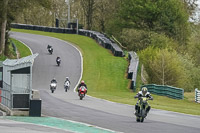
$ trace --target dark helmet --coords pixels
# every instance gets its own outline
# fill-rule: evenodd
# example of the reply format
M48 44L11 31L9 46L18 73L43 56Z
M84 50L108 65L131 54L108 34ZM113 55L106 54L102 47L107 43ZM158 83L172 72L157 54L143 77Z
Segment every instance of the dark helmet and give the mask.
M85 83L83 79L81 82L81 84L84 84Z
M143 95L145 95L148 91L147 87L143 87L141 91L142 91Z

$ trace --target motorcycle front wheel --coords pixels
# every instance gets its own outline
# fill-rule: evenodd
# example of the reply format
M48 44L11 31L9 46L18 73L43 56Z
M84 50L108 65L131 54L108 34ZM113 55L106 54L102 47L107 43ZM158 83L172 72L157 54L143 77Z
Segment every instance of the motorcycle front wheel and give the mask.
M145 117L146 117L146 113L145 109L142 109L141 112L142 115L140 119L140 122L143 122Z
M80 94L80 100L84 99L83 98L82 94L81 96Z

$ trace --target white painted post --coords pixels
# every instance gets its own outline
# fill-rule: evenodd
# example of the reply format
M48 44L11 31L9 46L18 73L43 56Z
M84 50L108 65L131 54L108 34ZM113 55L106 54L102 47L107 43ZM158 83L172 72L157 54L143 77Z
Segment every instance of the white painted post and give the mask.
M195 92L195 102L200 103L200 92L196 87Z

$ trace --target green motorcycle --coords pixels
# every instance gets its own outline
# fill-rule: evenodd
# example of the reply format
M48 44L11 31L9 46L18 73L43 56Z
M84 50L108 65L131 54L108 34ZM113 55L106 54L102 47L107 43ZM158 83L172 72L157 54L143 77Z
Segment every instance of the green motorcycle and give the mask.
M139 97L139 99L138 97L139 101L136 111L135 116L136 114L136 121L139 122L143 122L145 117L146 117L148 112L150 109L150 107L148 103L148 100L152 100L152 99L144 97Z

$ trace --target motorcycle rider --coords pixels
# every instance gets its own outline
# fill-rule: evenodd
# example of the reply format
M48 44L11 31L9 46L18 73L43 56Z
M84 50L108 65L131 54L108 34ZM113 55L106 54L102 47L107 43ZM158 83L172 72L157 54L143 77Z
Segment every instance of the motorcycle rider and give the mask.
M68 81L70 83L69 77L66 77L66 79L64 83L66 83Z
M56 60L57 62L60 58L61 61L61 58L59 57L57 57Z
M51 81L51 83L57 83L56 79L54 77Z
M79 90L81 86L84 86L87 90L87 86L84 81L83 79L80 84L78 86L78 92L79 94ZM87 91L86 92L87 94Z
M66 82L69 82L69 86L71 84L69 78L70 77L66 77L66 79L64 83L64 86Z
M48 44L47 49L51 48L52 46Z
M58 63L61 63L61 58L59 57L56 58L56 63L59 65Z
M47 48L48 51L51 55L53 53L53 49L51 45L48 45Z
M150 91L149 93L147 87L142 87L141 91L140 91L136 94L137 95L133 97L136 98L138 98L138 100L135 106L135 114L137 114L138 106L139 108L138 104L141 97L145 97L150 99L148 100L153 100L153 98L150 93ZM146 109L146 113L148 113L150 111L151 107L147 102L148 106L147 104L148 107Z

